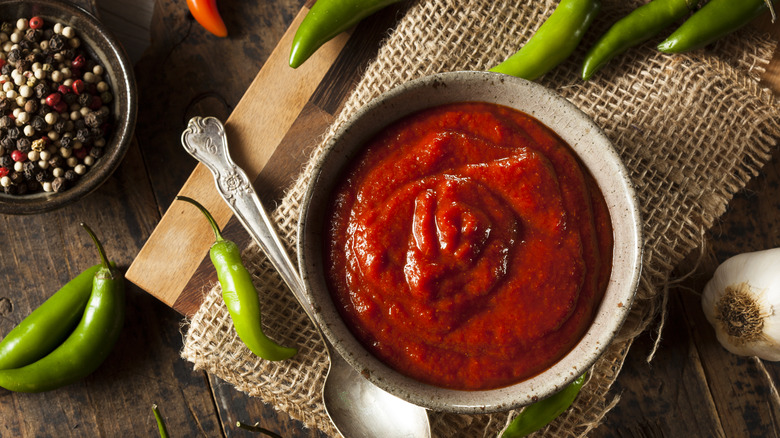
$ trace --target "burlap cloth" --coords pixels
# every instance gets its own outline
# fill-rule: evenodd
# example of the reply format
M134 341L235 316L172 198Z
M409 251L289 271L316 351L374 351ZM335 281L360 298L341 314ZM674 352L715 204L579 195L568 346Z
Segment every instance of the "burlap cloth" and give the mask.
M671 271L691 251L701 244L703 232L725 211L728 201L767 161L780 133L779 109L770 92L759 87L759 79L776 46L770 38L745 30L707 49L684 55L664 55L653 50L658 38L618 58L586 84L577 77L585 48L579 49L570 60L539 80L588 113L611 139L629 169L640 200L645 239L642 276L637 299L619 337L594 366L590 378L573 407L541 433L557 437L586 435L619 400L609 389L617 377L633 339L658 315ZM265 332L285 345L299 346L299 355L281 363L262 361L250 353L237 338L217 286L208 292L200 309L188 324L182 356L193 363L195 369L204 369L309 426L337 436L324 410L319 394L328 362L317 333L263 255L254 246L245 250L245 259L256 280L264 307ZM558 1L420 0L410 5L365 72L322 143L360 106L393 86L420 76L444 71L489 69L518 49L553 10ZM514 412L486 415L430 414L435 437L494 437ZM318 149L272 216L293 253L297 219L311 164L322 150ZM580 47L586 47L612 22L638 5L642 1L604 0L601 13Z

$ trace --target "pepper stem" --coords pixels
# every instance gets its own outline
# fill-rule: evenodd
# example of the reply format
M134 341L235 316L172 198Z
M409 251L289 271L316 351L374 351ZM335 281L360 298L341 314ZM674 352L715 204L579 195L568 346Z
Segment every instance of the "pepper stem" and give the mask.
M110 270L111 268L104 249L101 243L98 239L95 234L88 225L83 222L79 224L85 229L92 239L96 246L100 257L103 268Z
M194 205L205 215L209 222L213 230L215 235L216 241L222 241L223 239L219 228L216 222L213 217L207 209L201 204L197 201L191 198L184 196L178 195L174 199L185 201Z

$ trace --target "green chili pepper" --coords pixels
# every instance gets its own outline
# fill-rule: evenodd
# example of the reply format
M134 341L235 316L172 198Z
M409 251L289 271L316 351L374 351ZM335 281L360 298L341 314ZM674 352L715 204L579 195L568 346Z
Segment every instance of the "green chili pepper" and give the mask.
M321 46L342 32L350 28L368 16L387 6L400 1L401 0L318 0L311 8L297 30L293 39L289 63L290 67L297 68L302 64Z
M594 73L602 67L614 57L648 40L687 15L692 9L691 3L695 3L695 0L654 0L641 6L613 24L610 28L594 45L586 55L581 74L583 80L589 80Z
M672 34L658 46L658 50L667 53L681 53L703 47L739 29L768 9L767 2L763 0L711 0L687 20Z
M67 283L25 318L5 336L0 344L0 369L7 369L18 368L29 364L45 356L62 343L73 330L81 318L90 296L93 276L102 265L98 264L87 269Z
M123 276L109 264L102 246L90 228L84 224L81 224L91 236L97 247L102 264L93 277L92 291L80 322L66 340L46 356L28 365L16 369L0 370L0 386L13 391L24 392L38 392L52 390L74 382L87 376L97 369L110 353L120 334L124 319L124 283Z
M168 438L168 433L167 428L163 419L160 413L156 404L153 404L152 407L153 414L156 420L157 425L160 436L160 438Z
M522 48L502 63L489 70L530 80L534 80L546 73L570 56L579 43L600 9L600 0L562 0L550 16Z
M261 313L258 293L254 285L250 274L243 264L238 246L232 241L223 239L218 226L208 210L195 200L184 196L177 196L176 199L188 202L196 206L207 218L215 234L216 241L209 250L211 260L217 272L218 279L222 288L223 298L239 337L252 352L263 359L274 361L288 359L297 353L297 349L280 346L263 333L261 323Z
M585 381L587 373L585 373L576 379L565 388L559 392L541 401L535 403L524 408L512 421L507 427L502 434L502 438L515 438L524 437L544 427L568 409L574 401Z

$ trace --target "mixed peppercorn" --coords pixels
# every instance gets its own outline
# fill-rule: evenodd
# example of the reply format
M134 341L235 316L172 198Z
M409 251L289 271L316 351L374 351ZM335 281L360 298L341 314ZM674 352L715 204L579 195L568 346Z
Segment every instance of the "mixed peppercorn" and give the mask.
M108 104L114 99L103 67L90 56L72 27L59 23L48 24L40 17L18 19L15 23L7 22L0 23L0 137L0 186L6 194L21 195L39 192L60 192L72 186L103 155L112 120Z

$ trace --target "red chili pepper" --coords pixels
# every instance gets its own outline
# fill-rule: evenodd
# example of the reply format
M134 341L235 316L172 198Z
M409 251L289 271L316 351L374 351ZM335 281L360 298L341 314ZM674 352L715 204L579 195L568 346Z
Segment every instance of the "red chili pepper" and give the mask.
M216 4L216 0L187 0L188 7L191 13L198 23L206 29L206 30L219 37L227 37L227 29L218 11Z

